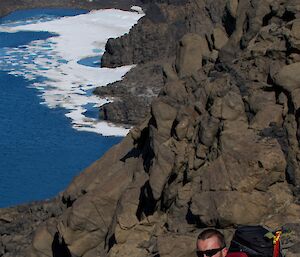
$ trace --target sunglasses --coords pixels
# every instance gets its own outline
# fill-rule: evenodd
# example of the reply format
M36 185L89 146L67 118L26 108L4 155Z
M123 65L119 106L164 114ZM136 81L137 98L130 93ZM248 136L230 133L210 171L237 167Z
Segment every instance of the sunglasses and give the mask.
M204 257L204 255L208 257L212 257L213 256L217 253L225 248L226 247L220 247L222 248L212 249L204 251L197 250L196 252L198 257Z

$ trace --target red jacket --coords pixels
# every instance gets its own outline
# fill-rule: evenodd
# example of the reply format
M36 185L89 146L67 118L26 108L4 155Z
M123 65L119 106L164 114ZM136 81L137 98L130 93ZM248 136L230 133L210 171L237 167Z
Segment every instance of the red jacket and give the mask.
M227 253L226 257L248 257L248 255L246 253L242 252L230 252L232 253Z

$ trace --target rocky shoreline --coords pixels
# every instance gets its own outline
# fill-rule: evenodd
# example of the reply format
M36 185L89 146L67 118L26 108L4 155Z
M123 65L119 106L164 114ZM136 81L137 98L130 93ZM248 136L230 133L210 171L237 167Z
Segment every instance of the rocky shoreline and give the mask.
M118 81L105 87L99 87L93 92L101 97L109 97L114 99L114 101L108 104L106 104L100 107L100 118L116 123L123 124L137 125L147 117L150 113L150 106L153 99L156 98L163 86L163 72L162 63L151 63L140 64L128 72L121 81Z
M146 16L125 36L108 42L102 65L113 67L119 65L137 63L137 67L127 74L123 80L96 92L102 96L112 95L118 99L114 105L103 107L103 117L119 122L130 121L138 125L118 144L74 179L67 189L53 202L45 206L27 207L13 215L17 208L1 209L0 223L5 224L5 231L1 232L0 254L4 256L93 256L174 257L195 256L195 236L204 227L216 227L223 230L228 240L237 224L262 224L274 229L283 226L289 231L282 240L282 247L286 257L298 257L300 253L300 175L299 123L300 47L300 3L295 0L257 1L238 0L173 0L148 0ZM27 223L30 228L25 236L19 222L24 211L33 219ZM17 237L26 238L21 248L14 247ZM142 112L130 113L132 107L137 107ZM122 103L125 94L126 104Z
M64 208L64 204L60 200L60 196L53 199L41 201L5 208L0 208L0 256L26 256L26 250L32 242L34 233L42 223L52 217L59 216ZM98 9L114 8L124 10L131 10L132 5L142 6L142 2L138 0L112 1L108 0L84 1L79 0L73 1L60 0L58 1L43 1L29 0L13 1L5 0L0 2L0 18L14 11L36 8L76 8L89 10Z

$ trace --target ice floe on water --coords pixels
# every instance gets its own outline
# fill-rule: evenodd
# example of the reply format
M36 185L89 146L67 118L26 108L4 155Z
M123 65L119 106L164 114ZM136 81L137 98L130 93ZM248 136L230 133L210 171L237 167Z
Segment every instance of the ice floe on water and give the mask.
M104 135L127 135L128 129L115 126L104 121L100 121L96 118L86 116L87 109L84 107L89 106L96 108L112 100L108 99L101 99L91 93L93 89L121 79L124 74L130 70L133 66L125 66L113 69L93 67L97 65L82 65L85 60L92 60L95 64L98 55L99 62L108 38L120 36L127 32L143 15L142 13L124 11L113 9L107 10L99 10L75 16L58 18L53 20L45 20L31 24L21 25L17 23L13 26L9 23L0 26L0 32L16 33L22 31L46 31L54 34L53 36L45 40L37 40L25 45L16 47L6 48L4 56L0 63L0 68L5 70L11 74L18 76L23 76L27 79L32 81L32 86L39 90L42 102L51 108L65 108L67 112L66 116L72 120L73 127L78 130L83 131L95 132Z

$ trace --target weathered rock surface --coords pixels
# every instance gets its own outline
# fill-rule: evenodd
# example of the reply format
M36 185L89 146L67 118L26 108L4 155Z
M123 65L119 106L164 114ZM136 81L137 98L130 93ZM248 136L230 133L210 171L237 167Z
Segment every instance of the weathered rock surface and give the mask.
M38 235L44 238L47 243L47 238L45 233L39 233L39 231L47 231L44 227L38 228L44 221L53 217L60 215L65 208L59 198L50 201L36 202L26 205L19 206L15 207L7 208L0 209L0 256L4 256L19 257L26 255L26 250L29 246L33 239L34 231ZM52 240L52 236L50 239L48 235L48 240ZM46 250L43 246L42 251ZM46 247L49 247L49 244L46 244ZM51 244L50 249L51 251Z
M130 64L140 64L140 68L125 76L125 80L121 83L127 86L123 90L123 97L117 99L116 103L110 103L100 109L100 116L107 120L119 123L136 124L142 121L142 117L145 117L145 112L150 114L150 104L153 99L153 95L149 95L149 91L154 93L155 98L158 94L158 88L162 89L162 84L156 82L164 80L162 74L148 72L150 64L152 70L157 69L157 66L163 66L162 63L171 63L173 59L180 40L186 45L181 54L186 54L195 42L195 37L199 37L197 46L201 45L201 50L199 47L197 52L201 52L204 58L199 57L198 59L191 56L189 62L185 68L181 65L182 72L187 71L192 68L191 65L197 62L197 67L192 67L195 71L198 67L202 65L202 59L205 61L210 58L217 59L215 51L210 52L209 48L214 48L212 36L214 24L222 23L222 9L225 5L224 1L220 1L216 4L208 3L206 7L204 2L198 1L177 0L169 1L149 1L143 0L144 8L146 16L142 18L138 24L132 28L130 33L123 36L117 39L109 39L106 46L106 50L102 58L102 65L106 67L113 67ZM142 86L143 91L141 99L141 91L136 93L135 88L136 81L140 81L141 73L144 74ZM127 96L129 94L134 104L129 106ZM118 82L112 85L121 93L119 89L120 85ZM101 96L103 88L99 88L95 92ZM183 37L187 32L194 33L193 35ZM210 37L209 43L205 39L206 35ZM222 36L218 36L218 45ZM182 61L182 57L177 59ZM114 96L113 92L112 94L107 96ZM134 109L134 105L139 106ZM132 116L137 117L132 120ZM185 62L188 61L186 57ZM130 116L131 113L135 114Z
M163 86L158 96L151 104L150 115L130 132L120 144L114 147L77 177L73 181L60 198L61 213L56 213L39 227L27 252L27 256L135 256L139 257L154 256L195 256L195 239L200 229L207 227L217 227L223 230L228 241L237 224L262 224L274 229L283 226L289 230L282 240L283 250L288 257L300 256L300 224L299 111L297 77L299 54L297 42L297 22L300 4L296 1L271 1L259 0L221 1L197 0L193 1L150 1L150 16L134 27L128 35L108 43L107 63L118 64L137 62L148 68L160 61ZM172 37L172 41L165 41L161 49L144 39L152 33L169 38L173 23L167 22L173 19L185 23L180 38ZM163 22L165 30L158 32L154 24L160 27ZM134 81L134 69L130 75ZM8 250L2 256L10 256ZM192 47L193 42L199 47Z
M128 72L123 80L108 85L104 87L99 87L93 92L101 97L108 97L113 99L113 102L100 107L100 118L116 123L125 124L138 124L149 115L149 111L152 100L157 97L158 94L163 86L163 72L162 63L149 63L145 64L142 64L134 68Z

